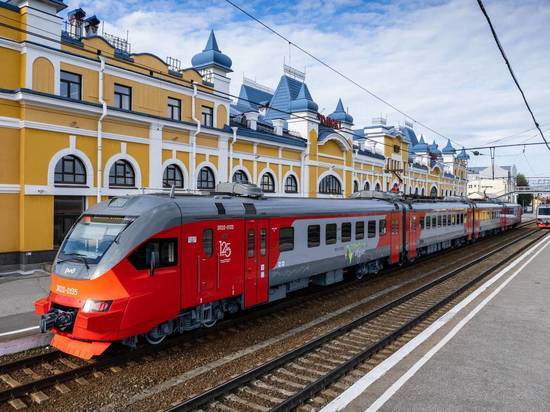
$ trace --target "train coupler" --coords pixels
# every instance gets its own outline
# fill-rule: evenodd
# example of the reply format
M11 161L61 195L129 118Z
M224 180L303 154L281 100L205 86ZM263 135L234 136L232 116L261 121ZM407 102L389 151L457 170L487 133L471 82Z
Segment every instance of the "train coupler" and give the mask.
M66 311L59 309L52 309L51 311L45 314L41 315L40 322L40 331L44 333L55 327L61 331L68 331L72 330L75 321L76 313L73 311Z

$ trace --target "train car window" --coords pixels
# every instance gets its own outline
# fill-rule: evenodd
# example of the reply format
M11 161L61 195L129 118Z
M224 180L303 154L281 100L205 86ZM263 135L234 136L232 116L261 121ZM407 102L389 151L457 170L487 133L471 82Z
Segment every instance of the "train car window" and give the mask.
M376 237L376 221L368 221L368 238L372 238Z
M426 229L430 229L431 225L431 217L429 216L428 215L425 219L425 225Z
M279 232L279 248L280 252L289 251L293 250L294 248L294 228L292 227L284 227L286 228L281 228Z
M447 226L447 215L443 215L442 218L442 225L443 227Z
M337 235L337 224L327 224L325 227L325 240L326 244L332 244L336 243Z
M205 229L203 232L203 252L210 258L213 254L213 230L211 229Z
M263 227L260 231L260 256L265 256L266 254L266 229L264 228Z
M309 225L308 228L308 246L309 248L314 247L318 247L320 244L320 226L318 225Z
M439 215L437 217L437 226L440 227L442 226L442 217L443 216Z
M451 225L451 215L447 215L447 225Z
M386 233L386 221L387 220L383 219L381 221L380 219L379 230L379 234L381 235L385 235Z
M249 229L248 232L247 251L247 255L249 258L254 257L255 241L255 232L253 229Z
M362 221L358 221L355 225L355 239L358 240L364 239L364 222Z
M346 223L342 223L342 242L348 242L351 240L352 234L352 228L351 223L347 222Z
M155 267L159 268L162 267L168 267L177 265L177 239L170 238L168 239L155 239L143 244L131 254L128 258L130 262L137 270L150 269L150 261L153 251L158 257Z
M454 225L456 224L456 215L454 214L452 215L451 216L451 220L452 220L451 224Z
M424 228L424 217L421 217L420 220L420 229L423 230Z
M437 220L436 216L432 216L431 220L432 220L431 224L432 228L436 228L437 226Z

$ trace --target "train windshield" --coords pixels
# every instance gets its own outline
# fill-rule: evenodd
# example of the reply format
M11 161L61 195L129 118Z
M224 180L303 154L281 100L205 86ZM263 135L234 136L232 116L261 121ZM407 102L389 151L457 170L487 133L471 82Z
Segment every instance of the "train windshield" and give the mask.
M550 216L550 207L540 207L538 211L538 215L541 215Z
M83 216L70 233L63 244L58 257L58 262L70 260L75 261L79 261L86 266L98 263L101 258L122 231L127 227L131 220L125 217L113 216Z

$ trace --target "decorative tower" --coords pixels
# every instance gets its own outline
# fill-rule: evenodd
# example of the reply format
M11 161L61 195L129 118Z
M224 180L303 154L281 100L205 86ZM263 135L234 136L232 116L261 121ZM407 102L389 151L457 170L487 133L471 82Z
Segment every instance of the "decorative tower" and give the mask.
M336 121L341 123L341 128L344 133L351 143L353 140L353 132L352 128L353 124L353 117L344 110L344 107L341 99L339 98L336 108L334 112L328 115L329 118Z
M226 55L222 53L218 46L214 32L212 29L205 47L202 52L195 55L192 59L192 67L200 72L204 79L214 85L214 89L224 93L229 93L230 87L230 78L226 75L231 72L232 60Z
M417 145L414 146L413 150L415 154L414 158L414 162L425 166L429 166L429 153L428 155L429 148L427 144L425 142L423 135L421 135L421 137Z
M309 140L311 130L315 130L316 137L318 133L318 124L319 122L317 118L318 105L314 102L306 84L303 82L296 99L291 101L289 106L289 110L292 114L296 114L296 116L291 116L287 121L289 128L300 133L301 136Z

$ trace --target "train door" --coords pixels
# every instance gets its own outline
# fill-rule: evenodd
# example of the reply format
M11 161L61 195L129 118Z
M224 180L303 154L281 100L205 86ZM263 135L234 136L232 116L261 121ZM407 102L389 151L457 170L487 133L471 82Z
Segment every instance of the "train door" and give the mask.
M417 215L415 215L413 211L409 211L411 212L407 214L410 216L409 221L409 225L410 229L409 233L408 254L409 259L415 258L417 255L417 240L420 231L418 227L418 223L419 223Z
M473 205L466 210L465 218L466 220L466 228L468 235L468 240L472 240L474 237L474 216L475 210Z
M394 213L390 214L391 218L390 225L390 264L398 263L400 259L400 256L402 240L400 234L400 215L399 211Z
M268 280L268 224L267 220L247 220L245 227L245 237L246 241L245 260L245 283L244 306L249 307L261 303L267 302L269 285Z
M203 245L197 249L196 261L197 259L197 294L199 298L199 303L207 303L214 294L219 286L219 249L218 234L213 224L202 228L199 245Z

